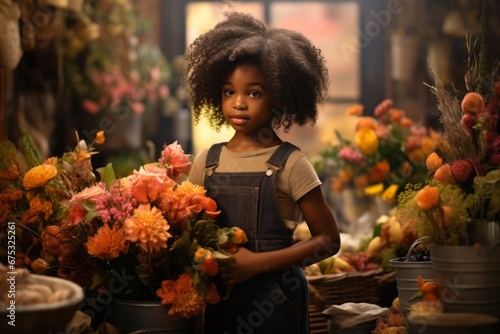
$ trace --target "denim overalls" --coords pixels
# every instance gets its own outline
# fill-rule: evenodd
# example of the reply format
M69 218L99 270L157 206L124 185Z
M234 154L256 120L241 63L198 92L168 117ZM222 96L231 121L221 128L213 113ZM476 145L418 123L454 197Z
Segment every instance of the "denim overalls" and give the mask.
M299 148L285 141L273 154L263 167L263 172L216 172L223 143L213 145L210 149L206 160L204 185L208 195L215 200L221 213L216 220L220 227L240 226L246 233L249 241L243 246L254 252L270 251L290 246L292 242L292 234L285 227L277 201L275 180L276 174L285 164L291 152ZM205 320L205 333L229 334L252 333L273 334L271 333L304 334L309 333L308 299L307 281L301 268L294 267L284 271L262 274L235 286L230 292L228 300L223 300L215 305L207 305ZM221 297L225 296L223 291Z

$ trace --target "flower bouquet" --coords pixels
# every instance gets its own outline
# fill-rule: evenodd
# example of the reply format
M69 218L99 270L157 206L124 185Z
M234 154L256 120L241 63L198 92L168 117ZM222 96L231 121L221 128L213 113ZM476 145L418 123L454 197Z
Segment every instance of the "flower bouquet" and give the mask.
M191 159L176 142L165 145L157 162L146 164L129 176L116 178L111 164L97 170L100 176L99 182L92 171L91 155L96 153L93 144L105 142L102 130L90 147L80 140L75 149L60 158L53 158L42 164L36 164L25 173L20 169L14 144L2 141L2 149L11 159L1 160L2 202L7 204L3 211L6 219L15 222L20 237L17 246L18 266L24 266L38 273L58 276L75 282L84 287L88 297L97 302L100 309L114 297L131 300L154 301L169 306L169 314L186 318L201 314L207 303L218 303L220 296L211 278L218 273L218 261L227 260L247 238L244 231L238 228L220 228L214 223L218 213L215 201L205 195L205 189L187 181L179 182L182 175L190 172Z
M168 313L186 318L201 314L207 303L218 303L220 297L214 283L209 279L218 273L218 261L228 259L238 245L246 242L246 234L240 228L219 228L214 221L219 212L214 200L205 196L205 189L187 181L177 182L182 174L188 174L191 166L190 159L176 142L163 148L159 162L146 164L129 176L115 179L111 165L99 170L102 181L76 194L71 198L68 210L68 229L75 228L81 241L77 246L84 248L87 254L93 257L99 269L93 277L93 283L117 297L135 300L157 300L164 305L172 304ZM126 276L126 282L118 288L112 285Z
M484 62L476 60L472 55L473 43L469 38L468 45L470 55L467 73L465 77L467 93L449 92L436 76L435 84L432 88L438 99L438 106L441 112L441 118L444 128L441 144L443 148L441 154L432 153L427 159L426 164L429 174L429 178L434 184L433 188L422 189L422 198L431 199L419 207L430 219L434 233L434 240L438 245L464 243L468 236L465 226L472 227L467 222L483 223L499 221L500 217L500 96L499 61L494 62L492 70L488 71ZM454 194L447 200L458 202L460 207L450 208L442 196L444 188L453 189ZM449 240L448 226L461 234L461 238ZM457 224L462 224L461 229L453 226ZM432 198L441 200L435 202Z
M323 158L333 160L333 164L337 172L332 181L332 187L334 191L339 192L343 190L346 185L353 185L360 195L381 196L386 202L395 203L397 194L403 189L405 184L425 179L426 175L425 164L426 157L437 149L436 132L414 124L410 118L405 117L404 113L401 109L394 108L392 99L385 99L374 109L374 116L363 116L363 105L355 105L348 110L348 114L358 117L354 142L343 138L337 130L338 144L329 149L322 152Z
M50 266L51 259L45 256L44 247L41 241L45 229L51 225L58 226L65 221L66 208L72 195L95 183L95 176L92 169L91 156L96 153L93 145L102 143L105 139L101 131L90 146L77 137L77 144L72 151L64 153L60 158L52 157L42 162L34 140L24 132L20 140L19 149L9 140L0 140L0 193L1 199L0 222L0 232L5 233L8 222L16 225L16 248L15 257L16 267L26 267L35 273L43 273L47 271L56 274ZM3 254L7 248L1 238L0 250ZM7 259L6 255L1 259Z

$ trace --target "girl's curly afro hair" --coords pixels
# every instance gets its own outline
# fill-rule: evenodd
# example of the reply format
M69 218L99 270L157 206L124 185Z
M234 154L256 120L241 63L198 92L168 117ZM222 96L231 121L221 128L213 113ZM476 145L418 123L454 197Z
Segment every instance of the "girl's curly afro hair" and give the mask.
M318 106L327 97L328 75L324 58L319 50L302 34L284 29L268 28L260 21L247 14L239 13L228 13L225 20L208 32L200 36L189 46L185 55L186 66L185 70L190 101L195 121L198 122L201 116L205 116L216 130L220 130L221 126L226 124L221 108L222 84L230 70L243 61L257 64L262 70L274 107L276 129L283 126L286 132L292 124L303 125L307 123L316 123Z

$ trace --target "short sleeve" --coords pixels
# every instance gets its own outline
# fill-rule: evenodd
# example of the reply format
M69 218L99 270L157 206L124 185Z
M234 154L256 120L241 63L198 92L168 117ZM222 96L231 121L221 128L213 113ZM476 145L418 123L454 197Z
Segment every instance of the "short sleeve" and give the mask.
M284 173L284 176L288 178L287 183L289 186L289 193L295 202L307 193L321 184L321 182L317 174L312 165L304 154L296 150L290 157L289 163L287 163L287 167L290 166L288 173Z
M204 185L205 171L205 164L206 158L208 154L208 149L206 149L202 151L194 158L193 165L190 173L188 179L191 183L198 185Z

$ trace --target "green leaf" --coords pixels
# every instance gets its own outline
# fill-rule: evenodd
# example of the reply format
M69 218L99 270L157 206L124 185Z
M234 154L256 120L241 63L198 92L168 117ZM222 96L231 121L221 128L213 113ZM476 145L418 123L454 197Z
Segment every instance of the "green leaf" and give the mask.
M496 170L491 171L488 173L482 178L485 183L495 183L500 181L500 169L496 169Z
M111 163L110 163L105 166L106 167L101 167L96 169L98 173L99 173L101 177L101 181L105 183L108 190L114 180L116 180L115 172Z
M374 227L373 231L373 235L372 237L374 238L378 236L380 236L381 231L382 227L382 225L385 223L380 223L382 224L378 224Z

